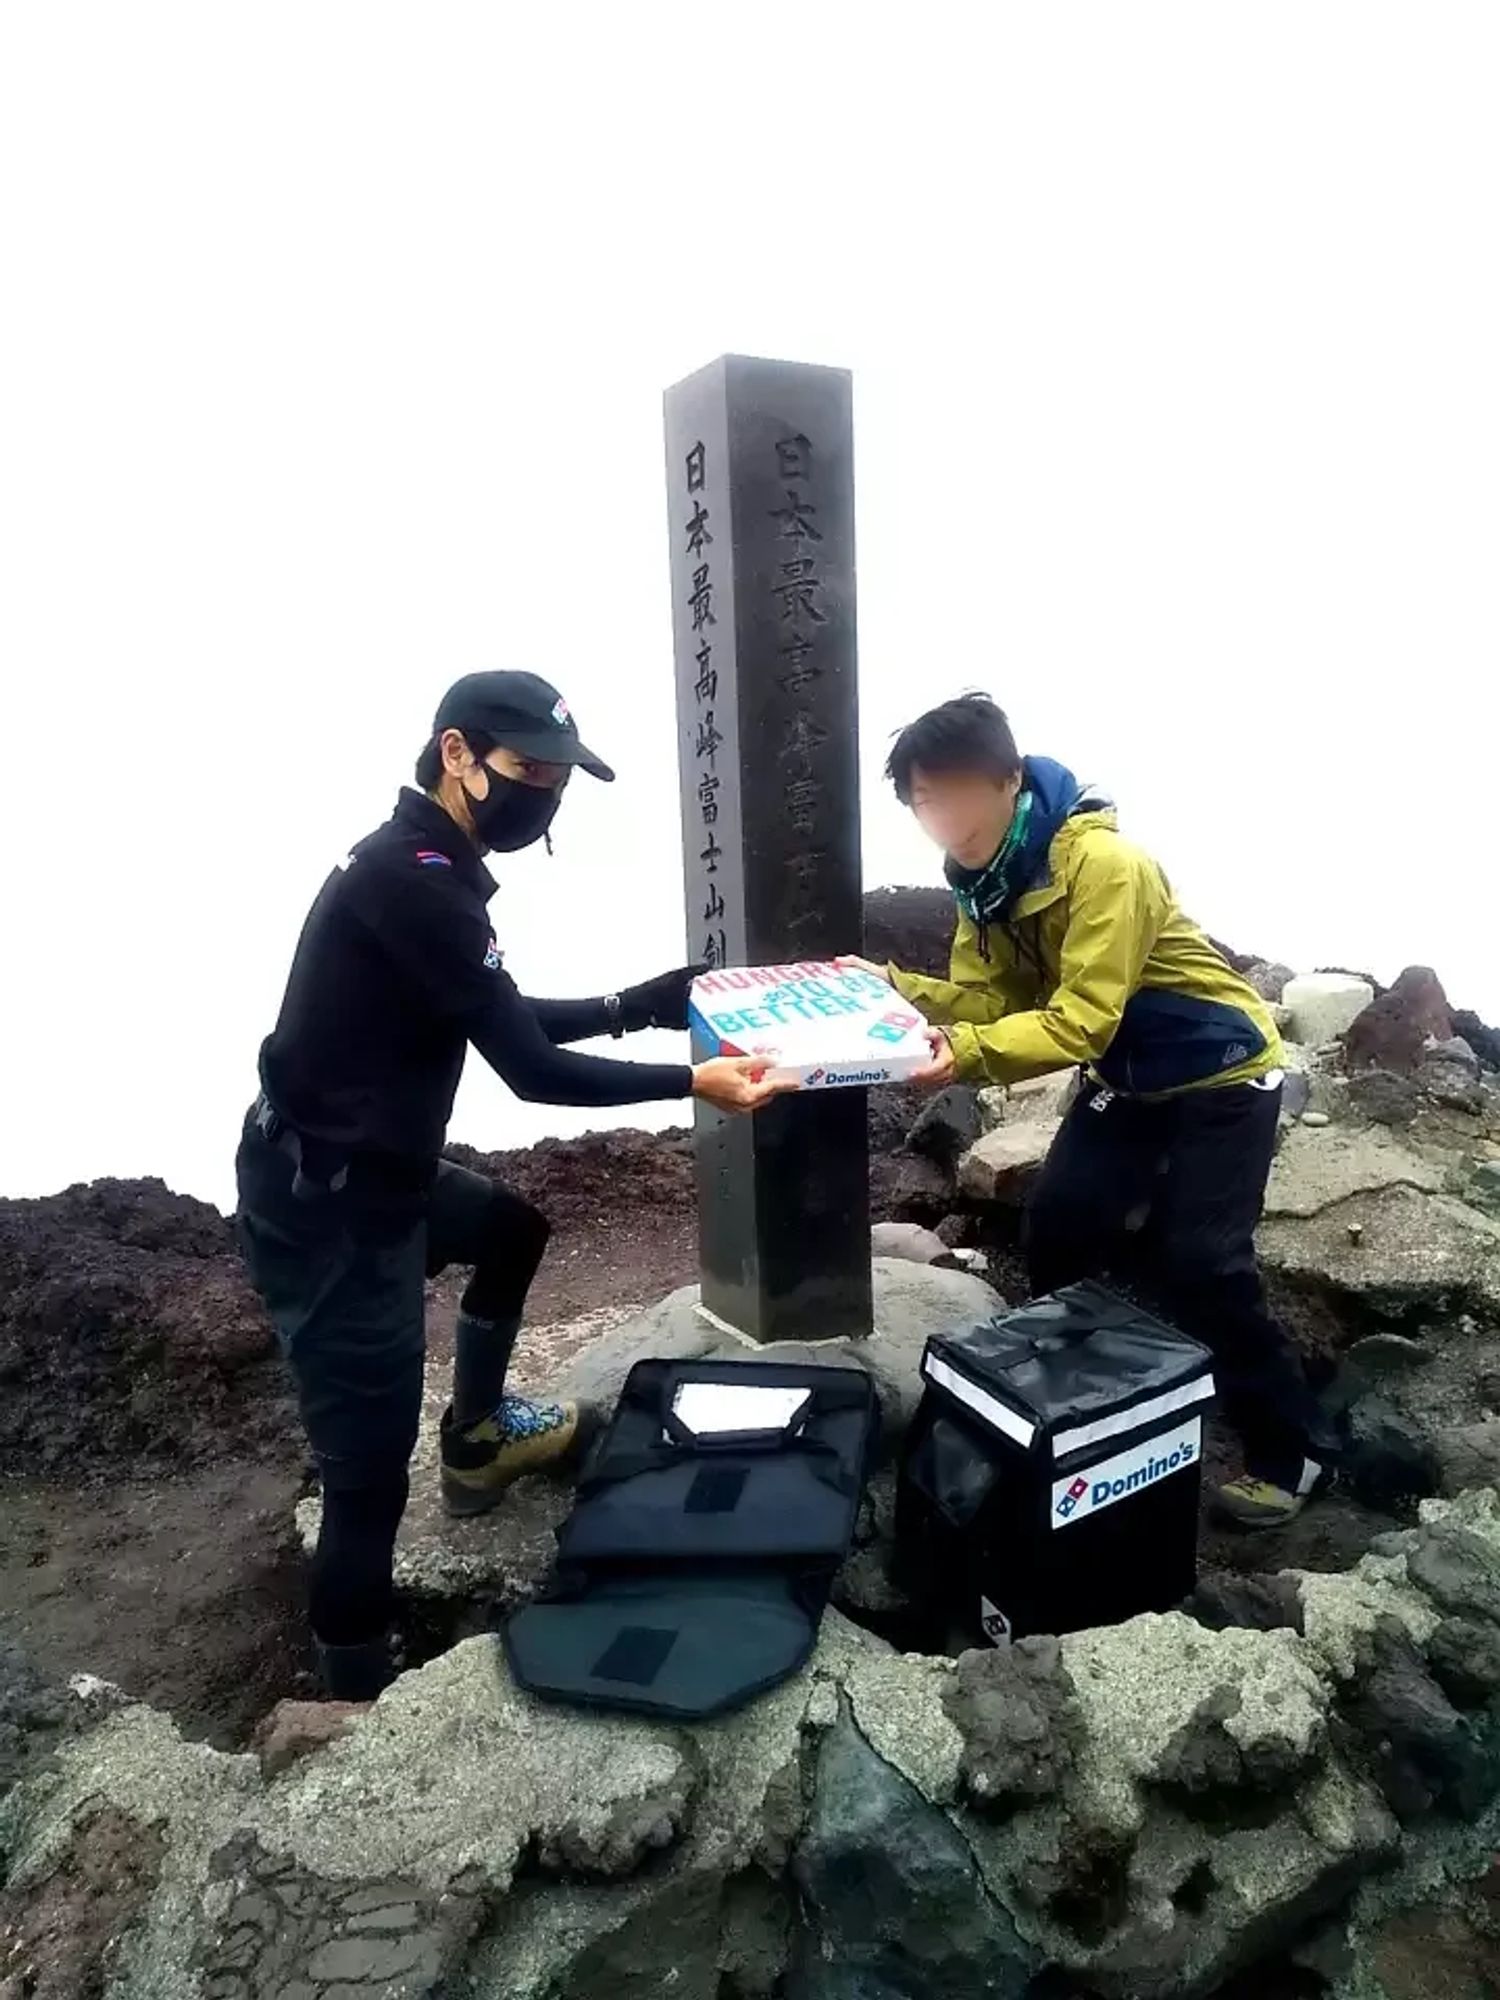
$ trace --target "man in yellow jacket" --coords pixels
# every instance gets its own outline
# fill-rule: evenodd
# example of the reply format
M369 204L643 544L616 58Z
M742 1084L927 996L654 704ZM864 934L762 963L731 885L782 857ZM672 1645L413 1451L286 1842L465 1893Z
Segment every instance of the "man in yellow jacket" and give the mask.
M1219 1490L1220 1511L1243 1526L1275 1526L1297 1515L1323 1480L1333 1443L1289 1335L1267 1309L1253 1248L1279 1121L1283 1053L1268 1007L1180 909L1160 865L1120 835L1111 802L1050 759L1019 756L1006 716L988 696L970 695L930 711L900 734L887 765L898 795L943 849L959 917L946 981L889 968L889 977L949 1042L930 1080L1005 1085L1077 1066L1085 1073L1032 1196L1026 1232L1030 1283L1038 1295L1112 1268L1143 1283L1177 1325L1214 1349L1225 1410L1245 1443L1247 1474Z

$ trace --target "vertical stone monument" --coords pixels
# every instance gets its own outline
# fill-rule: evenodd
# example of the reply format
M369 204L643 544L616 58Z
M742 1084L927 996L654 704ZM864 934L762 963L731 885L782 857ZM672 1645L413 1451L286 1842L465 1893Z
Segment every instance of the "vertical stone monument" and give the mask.
M851 376L844 370L725 355L665 394L670 549L689 956L726 967L820 959L859 949L862 937ZM756 1340L815 1339L870 1331L871 1289L865 1092L846 1088L784 1099L752 1119L727 1119L699 1105L696 1134L703 1303L714 1314Z

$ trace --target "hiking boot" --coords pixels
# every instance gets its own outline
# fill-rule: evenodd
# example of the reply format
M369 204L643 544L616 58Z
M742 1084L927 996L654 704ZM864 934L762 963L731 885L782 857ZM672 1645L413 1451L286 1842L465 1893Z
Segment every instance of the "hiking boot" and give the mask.
M490 1415L461 1431L453 1422L451 1409L444 1414L441 1427L441 1484L445 1508L451 1516L471 1516L485 1512L499 1501L507 1487L521 1476L557 1466L571 1456L578 1430L578 1412L575 1404L540 1404L508 1395Z
M1250 1530L1278 1528L1296 1519L1328 1478L1327 1469L1316 1461L1304 1458L1300 1472L1290 1483L1249 1469L1241 1478L1223 1485L1215 1497L1215 1511L1226 1521Z

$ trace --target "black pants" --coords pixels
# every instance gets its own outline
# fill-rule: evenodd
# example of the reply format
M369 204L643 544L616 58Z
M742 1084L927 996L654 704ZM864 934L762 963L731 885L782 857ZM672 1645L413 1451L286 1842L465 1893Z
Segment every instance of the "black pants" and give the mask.
M1299 1475L1304 1456L1328 1458L1330 1438L1291 1338L1266 1305L1253 1244L1275 1147L1281 1092L1246 1085L1200 1090L1156 1104L1127 1099L1088 1083L1063 1122L1032 1196L1027 1225L1028 1276L1036 1294L1109 1271L1150 1300L1172 1323L1213 1350L1224 1411L1244 1441L1251 1470L1284 1483Z
M340 1174L321 1161L318 1178L299 1177L293 1137L268 1138L251 1116L237 1155L238 1231L252 1280L268 1309L295 1380L303 1423L320 1473L323 1492L322 1526L311 1573L310 1614L315 1635L330 1645L358 1644L380 1635L390 1620L393 1546L408 1494L407 1466L418 1432L423 1397L425 1279L452 1264L474 1266L464 1309L495 1322L518 1317L546 1247L550 1227L537 1209L496 1182L446 1163L398 1177L354 1158Z

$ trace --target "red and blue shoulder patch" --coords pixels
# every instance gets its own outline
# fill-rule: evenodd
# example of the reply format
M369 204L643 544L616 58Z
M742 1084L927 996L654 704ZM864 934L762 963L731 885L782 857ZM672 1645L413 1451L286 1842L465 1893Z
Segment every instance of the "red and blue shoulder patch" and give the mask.
M438 851L432 850L417 850L416 859L420 866L429 866L449 867L453 865L450 857Z

